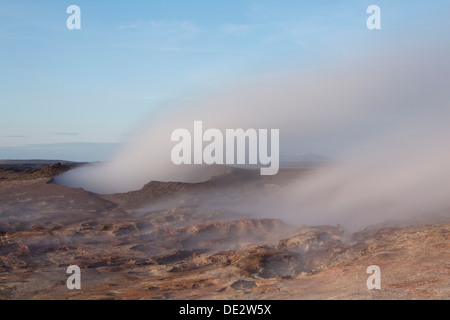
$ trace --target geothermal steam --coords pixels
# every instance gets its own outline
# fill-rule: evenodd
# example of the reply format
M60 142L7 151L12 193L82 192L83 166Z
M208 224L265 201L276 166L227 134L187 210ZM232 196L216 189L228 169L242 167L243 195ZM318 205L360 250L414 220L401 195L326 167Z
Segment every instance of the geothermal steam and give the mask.
M194 182L204 181L221 171L220 167L201 165L173 165L170 158L171 150L175 143L170 141L172 131L178 128L192 129L194 120L202 120L204 128L217 128L223 131L227 128L280 129L280 160L299 154L318 153L339 161L326 169L280 189L262 203L252 205L242 200L232 205L244 207L263 216L275 216L304 223L372 223L395 217L401 218L414 214L443 211L450 208L450 84L449 49L440 47L392 54L381 57L372 57L307 74L299 72L251 83L241 83L210 96L178 102L150 122L147 128L125 144L108 163L73 170L57 178L57 182L72 187L80 187L99 193L125 192L140 189L151 180Z

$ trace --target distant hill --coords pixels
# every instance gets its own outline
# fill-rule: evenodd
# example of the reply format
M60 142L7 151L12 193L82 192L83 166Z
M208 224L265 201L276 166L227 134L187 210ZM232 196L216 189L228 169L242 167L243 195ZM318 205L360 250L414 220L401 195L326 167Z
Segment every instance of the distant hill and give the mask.
M0 160L0 181L9 180L28 180L40 178L51 178L64 172L86 164L86 163L57 160Z
M57 164L57 163L64 164L75 164L80 162L65 161L63 160L45 160L35 159L31 159L29 160L0 160L0 168L19 168L24 167L32 169L43 168L47 166Z

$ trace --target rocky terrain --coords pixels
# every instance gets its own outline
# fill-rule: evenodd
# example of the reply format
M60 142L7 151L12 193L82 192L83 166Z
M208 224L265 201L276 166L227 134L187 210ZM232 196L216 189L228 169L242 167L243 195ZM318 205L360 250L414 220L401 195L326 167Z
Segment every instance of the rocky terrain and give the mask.
M269 187L295 175L307 174L301 170L282 171L275 177L262 177L246 170L236 170L207 182L195 184L151 182L140 190L124 194L100 195L77 189L68 188L53 183L52 176L72 168L73 164L52 163L45 167L21 169L10 167L0 169L0 299L450 299L450 219L443 218L419 223L385 224L350 233L339 226L304 226L288 224L278 219L257 219L239 212L227 211L225 205L209 209L199 205L201 201L199 194L217 194L226 188L234 193L227 193L231 202L234 195L250 190L254 193L265 186ZM81 268L82 290L69 290L66 286L68 265L77 265ZM381 290L368 290L366 267L377 264L381 269Z

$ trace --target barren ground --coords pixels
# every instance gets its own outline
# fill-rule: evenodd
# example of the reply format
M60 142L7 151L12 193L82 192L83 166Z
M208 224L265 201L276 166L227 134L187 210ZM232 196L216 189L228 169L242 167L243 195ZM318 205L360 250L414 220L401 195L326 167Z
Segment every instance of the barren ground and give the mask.
M352 234L337 226L295 226L276 219L257 219L221 209L207 210L196 205L196 196L198 191L216 193L226 186L238 193L244 190L257 190L262 178L239 170L209 182L194 184L151 182L141 190L124 194L99 195L79 189L72 189L52 183L51 176L60 172L58 165L43 172L0 169L0 230L0 299L450 299L450 222L446 219L423 223L374 226ZM66 286L66 268L73 264L81 267L82 290L68 290ZM369 291L366 286L367 277L366 268L375 264L381 267L382 289ZM145 210L146 206L165 199L193 199L176 201L168 208ZM292 171L283 173L277 178L268 178L267 183L274 184L292 175Z

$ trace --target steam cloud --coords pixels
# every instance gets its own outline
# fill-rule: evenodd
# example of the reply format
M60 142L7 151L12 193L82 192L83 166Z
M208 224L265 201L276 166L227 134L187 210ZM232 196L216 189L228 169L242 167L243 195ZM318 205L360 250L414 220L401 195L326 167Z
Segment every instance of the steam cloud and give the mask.
M224 169L216 166L196 165L176 166L171 163L170 153L174 144L170 140L171 132L178 128L191 129L194 120L202 120L205 128L217 128L223 131L227 128L255 128L280 129L280 160L299 154L318 153L337 160L334 164L303 179L274 191L273 196L253 204L242 202L232 205L244 207L262 215L294 220L301 223L341 223L363 224L380 222L387 218L401 218L422 213L437 213L450 209L450 67L448 46L437 46L412 51L392 53L383 57L373 56L343 64L335 68L323 68L313 74L297 73L261 80L256 83L242 83L207 97L185 100L168 107L166 111L151 122L148 127L123 146L108 163L73 170L58 177L56 182L71 187L80 187L99 193L125 192L139 189L152 180L194 182L205 181Z

